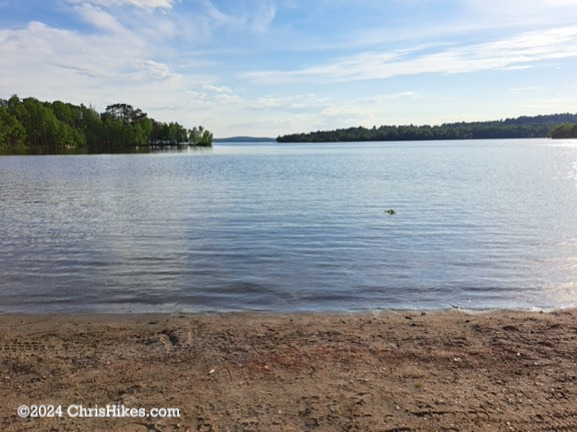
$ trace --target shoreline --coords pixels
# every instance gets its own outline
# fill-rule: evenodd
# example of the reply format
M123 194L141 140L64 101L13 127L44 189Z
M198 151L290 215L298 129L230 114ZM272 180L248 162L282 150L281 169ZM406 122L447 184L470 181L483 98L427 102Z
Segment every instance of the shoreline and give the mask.
M183 316L240 315L261 315L265 316L288 315L342 315L393 313L417 313L436 314L454 311L473 314L482 313L500 312L547 313L577 310L577 305L563 306L529 306L525 307L505 306L491 306L476 308L468 308L455 305L448 305L443 307L420 308L416 307L395 307L370 309L366 308L350 310L335 309L317 310L296 309L278 310L259 309L225 310L210 310L188 311L180 310L170 311L132 311L124 310L102 311L64 311L60 310L39 312L35 311L18 311L0 310L0 318L4 316L36 316L41 317L45 316L62 317L91 316L107 316L111 317L155 315L162 316Z
M330 312L277 313L263 312L118 314L0 314L0 429L4 431L42 430L301 431L379 430L386 431L419 431L442 430L490 431L513 430L577 430L577 308L547 311L446 309L442 310L391 310L336 313ZM179 418L125 417L70 417L65 410L68 406L101 407L112 405L143 409L178 407ZM19 418L16 411L20 404L51 404L65 408L60 418Z

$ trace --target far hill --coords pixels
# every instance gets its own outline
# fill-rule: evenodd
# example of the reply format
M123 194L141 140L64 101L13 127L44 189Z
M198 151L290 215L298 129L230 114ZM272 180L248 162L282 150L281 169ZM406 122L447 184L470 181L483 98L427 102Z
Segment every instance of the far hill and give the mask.
M257 142L276 142L276 138L260 137L238 136L237 137L219 138L214 138L212 142L229 143L236 142L240 143Z
M549 115L527 116L495 121L447 123L436 126L423 125L419 126L412 125L398 126L383 126L370 128L360 127L354 127L329 131L322 131L284 135L277 138L277 142L342 142L365 141L394 141L427 140L476 139L521 138L541 138L550 136L552 130L563 124L577 123L577 114L566 113Z

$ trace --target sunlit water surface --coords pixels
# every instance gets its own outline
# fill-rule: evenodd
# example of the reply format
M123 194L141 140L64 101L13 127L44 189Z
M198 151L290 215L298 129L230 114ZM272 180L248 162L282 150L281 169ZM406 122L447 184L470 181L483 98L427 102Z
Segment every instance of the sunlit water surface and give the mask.
M0 312L73 312L324 311L350 311L387 308L543 308L577 306L577 141L524 140L389 143L216 145L213 150L135 155L113 155L0 157Z

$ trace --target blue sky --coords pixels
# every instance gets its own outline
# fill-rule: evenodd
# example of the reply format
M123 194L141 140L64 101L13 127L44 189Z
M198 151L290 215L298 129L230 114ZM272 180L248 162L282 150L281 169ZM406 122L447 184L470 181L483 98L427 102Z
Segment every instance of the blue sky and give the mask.
M363 125L368 127L385 124L437 124L454 121L487 120L548 113L577 112L577 0L124 0L0 0L0 97L18 96L89 104L102 112L109 103L125 102L139 108L160 121L178 121L186 127L202 124L218 137L238 135L268 136Z

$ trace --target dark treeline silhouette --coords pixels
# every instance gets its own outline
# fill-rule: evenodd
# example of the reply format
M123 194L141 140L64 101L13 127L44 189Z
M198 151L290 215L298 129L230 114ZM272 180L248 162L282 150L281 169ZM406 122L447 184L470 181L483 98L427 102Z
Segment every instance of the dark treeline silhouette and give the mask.
M211 146L213 135L201 126L187 129L176 122L160 122L148 117L146 113L127 104L116 104L108 106L104 113L99 113L91 107L79 106L59 101L51 102L42 102L32 97L21 99L16 95L8 99L0 99L0 154L50 154L83 152L90 153L109 153L145 151L155 146L184 145Z
M535 138L553 136L553 131L561 124L577 122L577 114L568 114L541 115L531 117L527 116L497 121L448 123L437 126L424 125L420 126L411 125L399 126L384 126L369 128L361 127L304 133L291 134L277 137L277 142L342 142L365 141L394 141L427 140L478 139L513 138Z

